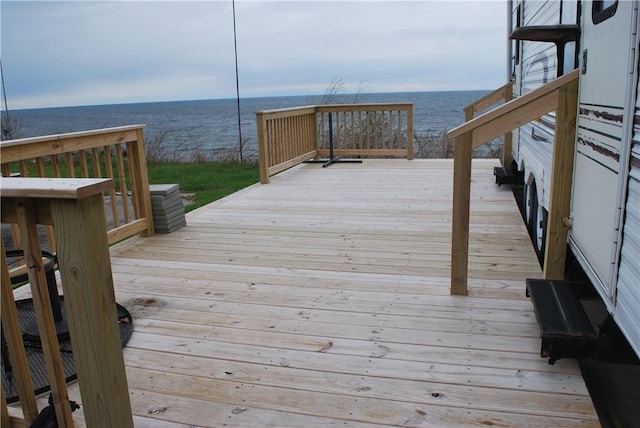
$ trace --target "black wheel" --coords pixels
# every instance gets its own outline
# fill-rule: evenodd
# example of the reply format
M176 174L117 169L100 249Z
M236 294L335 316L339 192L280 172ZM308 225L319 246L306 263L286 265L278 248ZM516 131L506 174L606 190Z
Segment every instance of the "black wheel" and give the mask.
M525 186L526 197L525 204L525 213L527 221L527 226L531 240L541 265L543 264L546 244L546 233L548 213L540 203L537 194L537 187L534 180L530 185Z

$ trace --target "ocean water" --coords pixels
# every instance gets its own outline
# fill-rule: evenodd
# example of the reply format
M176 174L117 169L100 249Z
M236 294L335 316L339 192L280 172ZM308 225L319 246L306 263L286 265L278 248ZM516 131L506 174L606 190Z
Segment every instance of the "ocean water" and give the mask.
M238 139L237 99L158 102L16 110L10 110L10 117L17 120L20 125L19 134L21 138L136 124L146 124L145 137L150 139L165 132L165 143L170 150L183 151L192 151L196 149L205 153L209 150L224 149L237 147ZM376 103L410 102L414 104L414 131L418 134L438 134L444 129L450 129L462 123L464 118L463 108L489 91L443 91L433 92L382 93L360 95L359 102ZM255 112L259 111L323 103L323 96L285 96L279 97L245 98L240 99L242 136L246 143L247 152L256 152L257 140ZM350 103L355 99L353 95L340 94L333 99L332 103Z

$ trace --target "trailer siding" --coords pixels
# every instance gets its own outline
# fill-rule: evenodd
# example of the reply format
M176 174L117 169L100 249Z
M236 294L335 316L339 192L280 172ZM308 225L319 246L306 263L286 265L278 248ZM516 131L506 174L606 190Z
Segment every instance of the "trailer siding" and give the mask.
M631 152L627 199L618 277L615 319L637 354L640 355L640 299L640 161L640 98L637 97L635 113L633 143Z

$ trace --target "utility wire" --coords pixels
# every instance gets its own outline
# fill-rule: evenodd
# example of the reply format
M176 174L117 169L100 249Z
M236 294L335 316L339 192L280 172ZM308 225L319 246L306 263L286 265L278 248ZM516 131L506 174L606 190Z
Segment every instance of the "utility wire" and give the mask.
M243 161L243 143L242 139L241 118L240 98L239 83L238 55L237 45L236 22L235 4L235 0L232 0L233 21L234 43L235 64L236 84L237 111L238 120L239 148L239 157L241 164Z

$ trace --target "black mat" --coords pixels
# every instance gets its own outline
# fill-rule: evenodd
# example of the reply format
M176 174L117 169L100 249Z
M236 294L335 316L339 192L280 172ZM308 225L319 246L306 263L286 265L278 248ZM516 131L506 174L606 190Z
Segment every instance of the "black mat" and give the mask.
M591 359L580 360L580 367L586 384L597 411L601 423L604 428L640 428L640 365L596 361Z
M30 339L28 335L23 335L23 339L31 373L35 394L40 394L50 390L45 361L39 341ZM60 352L66 381L71 382L77 378L70 339L67 334L59 337ZM2 358L1 367L2 385L5 391L7 404L19 401L14 375L5 364ZM32 298L15 301L22 332L31 324L36 321ZM122 346L126 345L133 331L132 317L125 308L117 304L117 312ZM64 298L60 296L61 306L64 311Z

